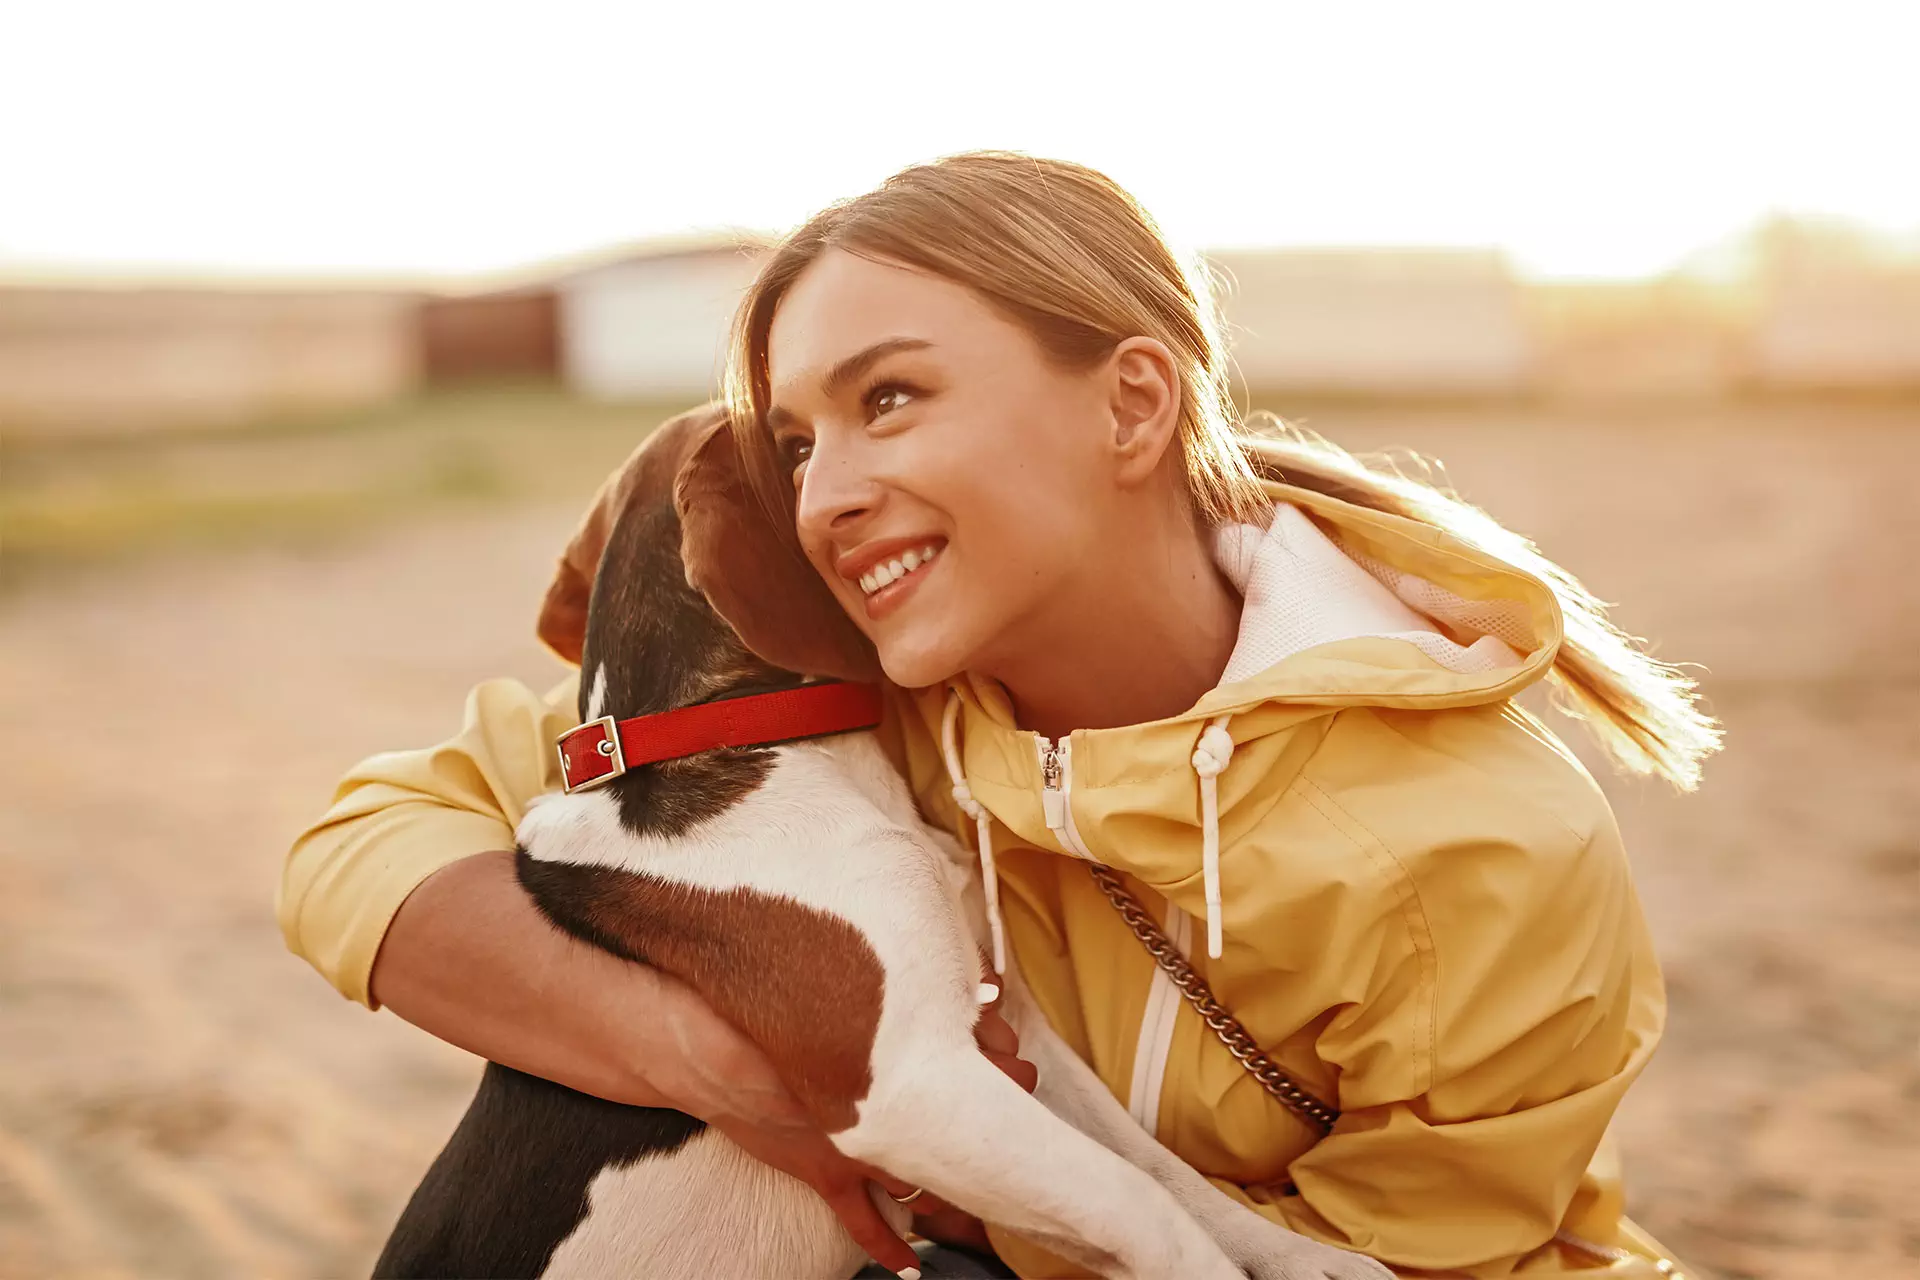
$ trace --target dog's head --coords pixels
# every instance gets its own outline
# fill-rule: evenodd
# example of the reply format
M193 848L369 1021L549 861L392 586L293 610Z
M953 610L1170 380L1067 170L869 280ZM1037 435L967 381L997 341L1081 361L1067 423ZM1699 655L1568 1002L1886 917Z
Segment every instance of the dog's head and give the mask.
M560 656L589 670L648 667L652 674L634 671L668 706L698 699L733 685L769 682L769 671L872 681L880 676L875 652L802 556L795 541L757 499L746 478L731 423L722 406L711 404L673 418L656 430L600 488L563 554L539 615L538 635ZM624 715L641 710L628 697L610 708Z

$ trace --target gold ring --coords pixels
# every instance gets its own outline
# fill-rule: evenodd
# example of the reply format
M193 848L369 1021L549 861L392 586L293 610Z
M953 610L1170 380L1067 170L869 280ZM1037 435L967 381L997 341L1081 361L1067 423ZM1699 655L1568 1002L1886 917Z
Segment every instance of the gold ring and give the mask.
M909 1195L905 1197L897 1197L888 1192L889 1197L897 1204L904 1205L911 1204L925 1194L925 1188L917 1188Z

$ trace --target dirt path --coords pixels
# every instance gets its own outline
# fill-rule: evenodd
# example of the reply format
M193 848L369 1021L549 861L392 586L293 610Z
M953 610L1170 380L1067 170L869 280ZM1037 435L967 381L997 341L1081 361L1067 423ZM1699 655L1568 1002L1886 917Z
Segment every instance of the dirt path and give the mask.
M373 750L430 741L451 729L471 683L502 673L544 683L560 670L529 638L532 605L574 510L566 504L439 519L317 551L180 556L23 587L0 604L0 1276L331 1276L363 1272L394 1214L463 1107L477 1068L467 1056L341 1000L284 951L269 909L280 853L350 763ZM1467 492L1538 536L1672 654L1706 663L1732 745L1695 799L1613 786L1673 988L1672 1032L1618 1122L1635 1212L1690 1259L1725 1276L1891 1278L1920 1270L1920 1071L1920 580L1903 560L1920 550L1920 511L1907 495L1920 460L1920 422L1872 415L1781 421L1468 423L1463 416L1390 427L1357 415L1323 426L1357 445L1398 440L1444 454Z

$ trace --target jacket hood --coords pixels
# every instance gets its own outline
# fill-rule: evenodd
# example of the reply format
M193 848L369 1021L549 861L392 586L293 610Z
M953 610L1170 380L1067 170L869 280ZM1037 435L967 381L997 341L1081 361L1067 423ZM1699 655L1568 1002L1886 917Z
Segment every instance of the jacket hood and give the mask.
M1268 528L1231 524L1215 532L1214 559L1245 601L1236 643L1219 683L1186 712L1166 720L1099 730L1077 730L1057 744L1018 727L1007 692L992 679L968 675L940 692L943 751L956 802L975 822L993 924L998 925L991 840L993 818L1035 846L1120 866L1151 882L1199 873L1205 878L1210 955L1220 951L1219 832L1234 829L1236 805L1267 806L1316 737L1293 732L1343 706L1431 710L1501 703L1547 674L1563 639L1559 601L1543 582L1437 528L1284 484L1266 484L1277 506ZM1149 830L1156 850L1191 849L1172 866L1133 866L1127 854ZM1169 841L1169 824L1198 829ZM1236 755L1243 765L1222 781ZM1185 785L1163 781L1177 772Z
M1244 605L1235 649L1217 685L1174 722L1241 712L1268 702L1322 706L1370 705L1429 709L1490 703L1506 699L1548 674L1563 640L1563 617L1557 597L1546 584L1442 529L1288 485L1268 481L1264 486L1277 505L1268 529L1246 524L1224 526L1215 533L1214 560L1242 595ZM1016 726L1010 701L995 680L970 674L955 684L997 725ZM1130 727L1096 732L1125 734Z

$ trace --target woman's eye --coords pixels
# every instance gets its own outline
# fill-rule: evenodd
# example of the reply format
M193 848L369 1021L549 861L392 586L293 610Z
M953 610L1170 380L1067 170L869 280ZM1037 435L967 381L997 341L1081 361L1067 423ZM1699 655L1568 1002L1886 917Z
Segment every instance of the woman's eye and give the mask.
M876 386L867 396L867 405L870 412L877 416L893 411L912 398L910 389L900 384L892 383L884 383Z
M796 436L783 441L781 447L782 456L789 470L796 470L811 457L813 450L812 441Z

